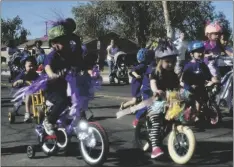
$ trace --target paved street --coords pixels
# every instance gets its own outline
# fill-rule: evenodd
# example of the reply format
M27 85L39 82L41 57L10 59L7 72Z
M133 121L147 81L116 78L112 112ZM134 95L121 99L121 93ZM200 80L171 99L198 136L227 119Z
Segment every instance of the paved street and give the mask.
M114 86L104 85L95 100L91 102L90 107L94 113L95 118L108 132L110 144L110 153L104 166L121 166L132 167L139 166L146 167L155 166L159 167L164 166L171 167L180 165L175 165L167 154L159 161L151 160L149 154L143 154L142 152L135 148L134 139L134 130L131 124L134 116L130 115L124 117L119 120L115 119L115 114L118 110L121 102L121 98L130 98L130 86ZM27 158L26 151L26 146L29 144L36 143L35 135L33 130L34 124L26 124L22 123L23 119L23 116L16 117L16 123L12 125L8 123L7 112L8 114L7 108L11 106L9 95L9 88L2 83L1 90L1 130L2 134L1 137L1 159L2 166L80 166L84 166L86 165L83 160L79 157L79 153L76 147L73 147L72 154L67 156L62 153L52 157L47 157L41 152L36 153L36 158L32 160ZM217 166L224 167L233 165L233 125L232 118L226 117L221 127L216 129L208 129L204 132L197 132L195 133L197 141L197 147L195 155L188 166L213 167ZM6 76L2 77L2 82L6 84ZM23 106L19 112L23 114L24 109ZM76 143L72 141L72 145L76 146Z

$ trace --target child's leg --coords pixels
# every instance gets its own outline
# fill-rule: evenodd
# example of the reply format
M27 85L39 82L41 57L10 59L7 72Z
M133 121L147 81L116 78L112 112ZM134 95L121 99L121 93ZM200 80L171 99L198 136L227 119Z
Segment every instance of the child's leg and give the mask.
M136 104L137 100L137 98L135 97L133 97L132 100L126 102L121 104L121 109L127 108L131 106Z
M143 108L138 111L137 110L136 117L136 118L133 122L133 124L134 128L137 124L139 120L147 110L147 107L145 107ZM146 90L148 91L143 91L143 100L145 100L149 99L152 95L152 91L150 90Z
M195 114L196 116L195 121L198 121L199 119L200 107L200 103L197 101L195 101L196 113Z
M25 101L26 113L30 113L31 100L31 96L29 95L27 96L26 97Z
M29 95L27 95L25 99L25 109L26 111L24 121L28 121L30 118L30 112L31 100L31 96Z
M47 116L43 122L43 125L47 134L49 135L53 135L54 133L53 129L53 125L57 123L56 122L58 119L60 115L68 105L68 99L66 95L66 89L65 92L46 92L46 99L50 101L53 105L52 109L48 114L47 112Z
M161 121L162 117L161 114L156 114L151 116L150 117L150 121L152 124L152 128L149 134L149 136L151 141L152 147L152 151L151 158L155 158L163 154L163 152L160 147L161 145L160 133L161 125Z

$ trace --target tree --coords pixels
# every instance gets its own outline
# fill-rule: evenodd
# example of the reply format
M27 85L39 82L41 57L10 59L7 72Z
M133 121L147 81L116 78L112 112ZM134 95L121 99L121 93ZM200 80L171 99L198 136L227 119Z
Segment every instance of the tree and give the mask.
M139 44L144 43L148 39L156 37L165 37L167 34L167 30L173 36L174 32L183 31L190 41L195 39L199 40L203 40L205 36L204 34L205 24L207 20L212 20L221 18L221 21L228 33L230 32L230 24L222 14L214 12L214 7L211 2L203 1L175 1L177 2L170 1L164 2L158 1L96 1L83 6L73 8L73 13L75 14L75 18L77 22L77 32L82 33L84 36L97 37L101 34L103 34L110 30L116 30L120 34L128 38L138 41ZM170 23L171 27L168 30L164 27ZM166 3L167 6L161 4ZM164 17L164 14L169 17Z
M113 2L108 2L102 1L100 2L91 2L86 5L81 6L72 8L72 13L74 14L77 26L77 28L76 33L82 36L93 38L95 38L102 35L107 31L113 28L112 25L115 24L111 21L115 19L115 3Z
M22 26L23 21L22 20L19 16L14 17L16 18L10 19L6 19L8 20L2 19L1 20L1 30L2 28L1 35L1 42L2 44L6 44L9 40L15 40L16 44L21 44L27 41L27 36L30 35L30 32Z
M223 12L218 12L216 15L215 13L214 20L220 21L219 22L221 25L223 30L223 34L228 38L226 39L230 38L231 34L232 34L232 30L230 26L230 22L226 19L226 17Z
M167 5L167 1L162 1L163 10L165 22L165 26L167 31L167 37L172 38L173 34L171 24L170 17Z

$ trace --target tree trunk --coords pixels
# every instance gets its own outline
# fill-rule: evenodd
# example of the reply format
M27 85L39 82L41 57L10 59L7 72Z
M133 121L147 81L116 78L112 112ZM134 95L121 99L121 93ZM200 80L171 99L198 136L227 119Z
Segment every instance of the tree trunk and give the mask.
M141 47L143 43L144 45L146 42L146 38L145 34L146 26L145 19L146 15L145 17L145 12L144 7L140 6L141 5L139 4L143 2L139 2L137 5L138 11L139 12L138 15L139 27L138 27L139 29L137 30L138 42Z
M162 1L162 3L164 14L165 23L165 27L167 31L167 37L172 38L173 36L173 31L172 30L170 18L167 4L167 1Z

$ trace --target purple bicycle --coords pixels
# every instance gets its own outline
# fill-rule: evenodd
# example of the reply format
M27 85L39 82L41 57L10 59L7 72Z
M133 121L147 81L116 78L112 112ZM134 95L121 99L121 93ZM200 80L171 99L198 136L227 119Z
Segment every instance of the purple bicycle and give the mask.
M72 105L67 107L60 116L55 126L55 135L48 135L45 131L42 125L43 117L52 110L53 104L47 100L44 103L43 109L40 112L40 120L35 129L38 139L39 145L29 145L27 148L27 156L30 158L34 158L38 146L45 154L50 155L54 155L59 151L68 149L68 145L72 136L75 136L79 144L79 148L81 155L86 163L92 166L98 166L102 165L105 161L109 152L109 142L107 134L105 130L99 123L95 122L90 122L85 118L83 118L82 114L85 115L84 113L88 108L88 103L92 98L94 96L95 86L99 86L98 81L85 74L77 74L74 78L73 73L68 73L66 79L68 81L70 88L70 93ZM42 76L40 80L36 81L28 87L23 88L17 92L14 96L16 100L28 94L32 94L42 89L43 85L45 85L48 79L48 76ZM90 84L87 97L83 95L80 91L84 89L78 85L84 85L84 83Z
M55 132L56 132L54 136L48 136L45 131L42 124L38 124L35 129L38 137L39 145L45 154L50 155L55 155L58 151L67 149L70 139L75 135L77 139L79 144L79 148L81 155L87 164L91 166L98 166L102 165L105 161L107 157L109 150L109 142L108 137L106 132L102 126L96 122L89 122L83 118L79 118L76 116L70 117L68 113L75 108L69 106L60 116L59 120L57 121L56 128ZM34 158L36 150L36 146L31 145L27 147L27 154L29 158ZM46 105L49 111L53 105L53 104L46 100Z

